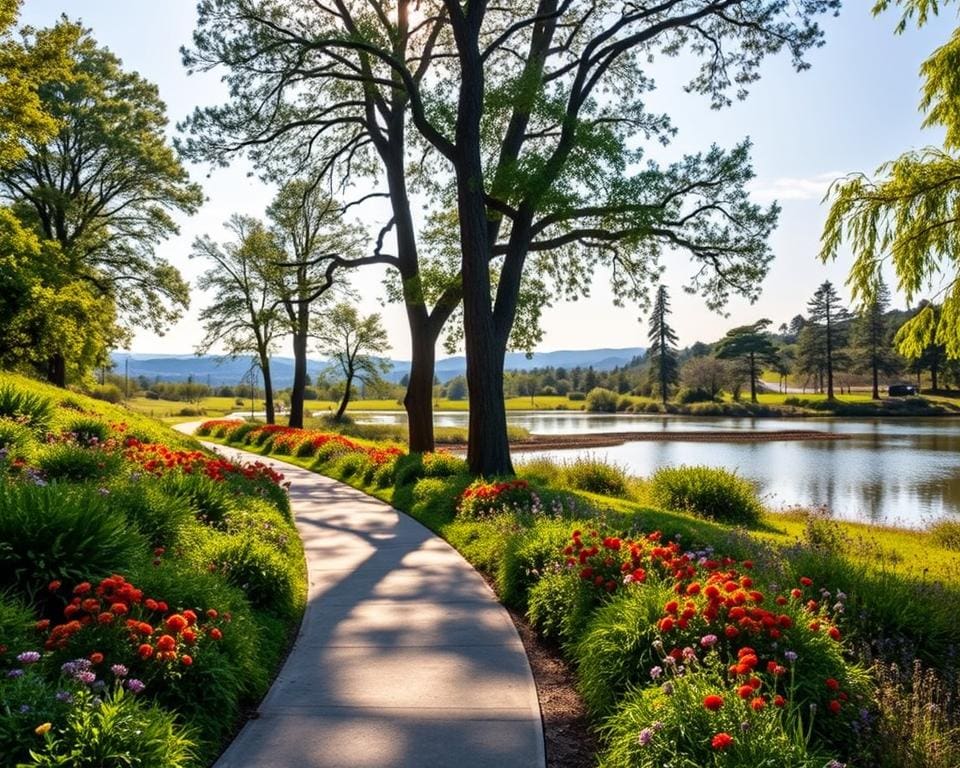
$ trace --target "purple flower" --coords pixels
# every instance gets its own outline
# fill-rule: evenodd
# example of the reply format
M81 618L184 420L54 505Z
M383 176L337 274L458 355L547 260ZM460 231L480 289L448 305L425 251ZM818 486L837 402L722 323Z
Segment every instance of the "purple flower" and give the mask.
M81 671L76 674L75 677L78 681L86 685L92 684L96 679L96 674L88 670L84 670L86 671Z
M690 647L686 647L682 650L682 654L685 660L689 661L696 658L696 652Z
M787 650L784 654L785 659L790 663L795 663L799 655L795 652Z
M121 664L115 664L111 666L111 672L118 678L122 678L127 676L129 672L128 668Z
M17 660L22 664L26 665L35 663L40 660L41 654L36 651L27 651L21 653L17 656Z
M714 646L718 641L718 637L713 634L709 634L702 637L700 641L700 645L705 648L710 648Z
M20 669L13 669L8 672L7 675L8 678L18 678L24 675L24 670Z
M31 709L30 705L26 704L22 704L19 708L19 713L24 714L28 713L32 710Z
M79 658L64 663L61 668L62 672L68 675L76 678L82 672L89 671L92 663L87 659Z
M650 669L650 675L653 680L657 679L662 675L663 671L660 666L655 666Z
M132 693L136 694L141 692L146 688L145 684L141 681L132 677L131 679L127 680L126 685L127 689Z
M64 690L59 690L55 695L55 697L58 701L66 703L73 703L73 698L72 694Z
M638 738L638 743L642 746L646 746L652 740L653 736L653 732L651 728L645 728L640 731Z

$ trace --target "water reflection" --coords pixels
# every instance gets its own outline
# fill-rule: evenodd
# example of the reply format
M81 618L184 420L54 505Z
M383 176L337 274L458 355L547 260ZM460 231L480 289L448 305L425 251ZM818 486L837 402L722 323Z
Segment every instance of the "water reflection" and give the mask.
M525 427L535 434L579 434L595 432L650 431L655 432L811 429L850 435L849 440L746 443L634 442L590 452L625 466L634 474L646 475L665 465L698 464L726 467L756 481L769 504L778 507L827 505L839 517L870 522L918 526L938 517L953 516L960 519L960 419L847 420L811 419L712 419L635 415L614 416L558 412L512 412L508 417L510 423ZM436 424L444 426L467 426L466 412L436 414ZM357 420L396 423L406 418L403 413L356 414ZM544 452L560 460L573 456L571 451Z

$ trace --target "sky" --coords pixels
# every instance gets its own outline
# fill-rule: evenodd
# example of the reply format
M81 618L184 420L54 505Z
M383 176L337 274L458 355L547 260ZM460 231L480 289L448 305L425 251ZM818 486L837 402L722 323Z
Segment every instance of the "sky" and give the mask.
M832 181L851 172L869 172L907 150L941 142L941 131L921 128L919 66L957 25L956 12L950 9L923 29L893 34L897 18L893 12L874 18L863 0L848 0L838 18L824 17L825 45L807 55L812 68L796 73L785 55L767 61L747 100L720 111L711 110L705 98L683 92L685 61L671 58L655 64L658 89L647 98L649 107L669 112L679 133L661 156L669 161L716 144L729 148L749 135L756 178L751 183L752 199L765 205L777 200L782 208L779 227L770 240L775 257L757 303L733 297L723 316L707 310L700 298L682 291L694 271L685 254L666 253L664 282L671 293L674 326L681 346L718 339L729 328L769 317L775 327L802 312L819 284L831 279L846 295L845 280L852 258L848 250L827 266L818 261L819 239L827 209L821 201ZM167 107L172 137L177 123L199 106L224 102L225 90L216 73L188 76L180 61L179 47L189 43L195 20L195 4L190 0L25 0L20 22L36 26L52 25L62 13L84 22L99 43L119 55L125 66L157 84ZM249 165L239 162L224 170L191 165L191 177L203 184L207 200L197 215L179 218L180 234L161 245L157 250L193 282L205 266L189 258L191 241L205 233L218 240L229 239L222 226L233 212L262 217L275 191L250 175ZM647 319L637 307L615 308L605 274L597 273L589 298L547 309L543 318L545 334L539 350L646 346ZM162 338L145 331L137 331L130 349L135 353L191 354L202 334L196 315L211 299L193 288L190 311ZM355 286L364 312L382 312L395 359L408 359L410 346L405 316L400 306L382 306L382 272L359 269ZM894 304L906 305L898 294Z

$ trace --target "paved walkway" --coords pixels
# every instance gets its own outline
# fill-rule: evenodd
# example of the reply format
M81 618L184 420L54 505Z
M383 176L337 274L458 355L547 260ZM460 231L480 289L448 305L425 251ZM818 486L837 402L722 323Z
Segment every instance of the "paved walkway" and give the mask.
M406 515L346 485L289 464L268 460L291 481L290 498L305 548L309 572L308 605L295 646L259 709L259 718L248 722L214 768L539 768L545 765L543 735L537 693L522 645L509 616L481 577L452 547ZM214 446L230 458L264 458L223 446ZM192 432L194 424L177 427Z

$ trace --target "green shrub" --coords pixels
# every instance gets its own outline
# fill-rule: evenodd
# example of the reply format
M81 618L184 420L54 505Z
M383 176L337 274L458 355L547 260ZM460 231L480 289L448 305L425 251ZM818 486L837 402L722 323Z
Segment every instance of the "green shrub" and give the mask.
M242 506L230 512L226 520L226 532L233 534L244 534L270 545L274 549L296 559L301 556L296 529L283 514L267 501L251 498L245 499Z
M35 434L43 434L49 427L54 411L54 404L51 399L39 394L23 390L11 384L1 384L0 389L0 418L8 418L27 425Z
M76 483L90 481L101 481L118 473L124 460L120 454L97 447L85 447L69 443L56 443L44 447L37 453L36 464L48 480Z
M31 458L36 448L36 441L30 429L22 424L7 418L0 418L0 473L5 465L17 460L25 461Z
M503 602L519 608L525 608L528 590L549 570L549 566L560 563L562 557L561 552L569 541L573 523L549 518L536 518L531 526L510 537L498 565L497 578L498 592Z
M548 486L560 482L562 467L550 458L541 457L533 459L524 459L516 465L517 475L533 483Z
M204 409L197 407L191 406L187 406L182 408L178 412L177 416L189 417L200 416L205 414Z
M242 590L255 608L272 612L286 618L293 618L296 610L296 586L297 578L290 563L271 546L250 535L224 535L212 537L203 547L203 556L215 571L223 575L230 584Z
M586 396L586 410L592 412L612 413L616 412L619 394L611 390L597 387L588 392Z
M419 453L412 453L401 457L396 462L394 476L394 482L397 487L408 485L416 480L425 476L425 471L423 465L423 461L424 455Z
M756 525L760 519L762 507L753 484L731 472L719 468L682 466L673 468L661 468L651 478L650 492L653 503L668 509L680 510L725 523L740 525Z
M533 626L546 637L568 646L581 635L598 600L596 590L573 571L549 571L533 584L527 595L527 616Z
M579 457L573 461L562 465L561 474L562 482L569 487L602 495L622 497L626 495L628 490L628 477L624 468L618 465L609 463L603 460L589 457Z
M96 384L91 387L88 393L90 397L113 404L120 403L124 398L123 392L117 385L110 383L104 384Z
M19 652L25 650L30 650L36 639L34 627L35 617L32 611L16 597L10 593L0 592L0 643L7 649L0 653L0 668L7 668L11 659ZM4 751L0 749L0 755Z
M572 391L567 393L567 398L569 401L580 402L586 400L586 394L582 392L576 391Z
M706 390L699 388L692 388L684 387L679 389L674 398L676 402L681 404L708 403L714 400L713 396Z
M219 483L202 474L192 473L172 472L162 477L162 487L164 492L179 503L187 505L199 521L219 530L224 530L226 517L235 509L234 496L226 482Z
M632 686L650 682L650 670L659 661L652 644L658 635L657 623L662 614L664 604L675 595L669 585L651 581L641 587L621 590L606 603L595 611L581 636L577 639L573 654L578 669L579 689L589 710L596 716L609 714L620 696Z
M369 469L375 468L367 453L351 452L340 456L333 465L332 472L338 477L345 480L355 476L363 478Z
M10 678L5 675L0 679L0 765L5 766L29 765L30 750L41 746L44 742L35 732L36 727L44 722L61 723L65 721L69 705L56 699L57 686L31 669L21 677Z
M169 493L162 483L152 478L145 478L135 482L126 481L113 483L108 489L110 506L124 515L129 523L145 537L152 547L171 547L196 526L193 510L182 498Z
M105 443L110 435L110 426L101 419L86 417L81 417L71 420L66 426L66 431L72 434L76 442L83 446L88 446Z
M927 529L935 543L944 548L954 550L960 550L960 522L947 519L941 519L930 524Z
M166 768L189 768L194 762L194 744L191 733L178 725L173 715L155 705L138 700L118 687L111 694L95 698L85 690L76 694L77 701L70 710L65 724L52 730L45 738L41 747L33 751L28 765L43 768L103 768L107 766L162 766Z
M471 481L470 476L462 475L457 477L447 478L420 478L414 485L411 492L413 503L411 513L418 517L431 517L439 514L445 517L452 517L458 497Z
M244 443L247 434L261 425L255 422L243 422L228 430L223 437L229 443Z
M467 464L464 458L442 451L423 454L422 459L424 477L450 477L467 473Z
M98 579L130 567L135 560L146 555L147 545L138 532L130 527L123 513L112 506L108 497L89 487L67 487L56 485L41 487L29 485L0 486L0 583L14 586L32 601L46 591L47 584L54 579L69 583Z

